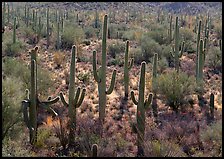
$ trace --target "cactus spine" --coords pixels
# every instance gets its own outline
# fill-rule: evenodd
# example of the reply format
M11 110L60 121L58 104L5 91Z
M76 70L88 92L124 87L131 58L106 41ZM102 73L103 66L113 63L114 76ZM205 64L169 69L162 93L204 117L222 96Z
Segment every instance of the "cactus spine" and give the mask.
M137 105L137 116L136 114L137 122L137 143L138 149L137 156L144 156L144 140L145 122L145 113L146 109L148 109L151 103L152 99L152 95L151 93L149 94L147 99L146 100L144 99L145 93L144 95L145 89L145 67L146 63L144 62L142 62L141 65L141 71L140 76L139 89L138 102L135 98L134 93L135 92L131 91L131 97L134 104Z
M105 117L106 99L106 95L108 95L112 93L115 83L116 74L116 70L113 71L112 78L110 86L108 90L106 90L106 47L107 29L107 21L108 17L106 14L104 17L103 31L102 46L102 66L98 69L99 73L97 73L96 62L97 62L96 57L96 52L94 49L93 54L93 68L94 78L97 82L98 83L99 101L99 118L101 126L102 126Z
M91 150L92 148L92 156L90 157L97 157L98 145L97 144L93 144Z
M153 69L152 84L152 90L153 94L152 105L153 114L155 119L155 122L157 122L157 118L158 114L157 109L157 102L156 97L157 99L156 88L156 84L157 72L158 58L158 54L156 53L154 54L153 63Z
M183 40L182 46L180 52L179 49L179 30L178 21L178 17L176 17L175 34L174 32L175 36L174 35L175 47L174 45L173 50L171 54L174 58L175 65L175 69L178 73L179 71L179 64L180 66L179 61L179 57L180 59L183 53L184 48L184 44L185 44Z
M66 102L64 97L61 91L60 93L60 97L63 104L67 107L68 107L69 125L69 145L72 145L74 141L75 137L76 123L76 108L80 107L80 106L82 103L83 102L86 90L87 89L83 89L80 93L81 89L82 88L78 87L75 95L75 67L76 61L75 63L76 57L76 52L77 50L75 45L73 45L72 50L72 56L70 68L69 88L69 99L68 103ZM81 96L80 94L81 92Z
M125 94L125 98L129 99L128 98L128 93L129 89L128 91L129 85L129 70L132 68L133 64L133 59L132 57L131 61L128 61L129 56L128 51L129 53L129 41L127 41L126 44L125 56L124 67L124 80Z
M28 89L27 91L26 89L27 95L27 99L23 100L22 103L23 111L24 121L26 125L29 129L30 133L30 142L31 144L35 144L36 143L37 135L37 109L39 106L50 111L55 115L57 115L57 113L49 106L52 104L56 103L59 99L59 97L57 97L51 100L48 97L48 101L44 101L42 102L38 99L37 90L37 73L36 58L36 54L38 49L36 46L36 48L31 50L30 55L31 53L31 83L30 94ZM29 106L29 114L27 109Z

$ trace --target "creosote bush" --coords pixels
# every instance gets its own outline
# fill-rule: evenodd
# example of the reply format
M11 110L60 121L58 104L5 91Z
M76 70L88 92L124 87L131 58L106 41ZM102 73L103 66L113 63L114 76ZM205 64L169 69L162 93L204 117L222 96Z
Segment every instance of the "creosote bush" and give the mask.
M183 72L180 71L178 74L175 70L172 70L172 71L159 75L157 80L158 84L158 88L157 88L160 94L165 97L168 106L170 106L173 110L177 112L179 107L186 103L185 99L187 95L192 95L194 91L195 85L195 78L194 80L193 76L189 76Z

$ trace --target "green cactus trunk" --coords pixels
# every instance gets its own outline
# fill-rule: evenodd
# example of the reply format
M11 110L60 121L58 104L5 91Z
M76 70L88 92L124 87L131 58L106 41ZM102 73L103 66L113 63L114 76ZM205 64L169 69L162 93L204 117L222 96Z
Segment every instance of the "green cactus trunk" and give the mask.
M13 32L13 44L17 43L16 42L16 18L14 18Z
M47 8L47 49L48 49L50 41L49 34L49 8Z
M33 60L31 62L31 89L30 100L31 98L30 103L29 113L30 119L30 128L31 126L30 133L30 140L31 144L34 144L36 142L37 138L37 96L36 92L37 94L36 87L37 86L36 79L36 62L37 61Z
M153 114L155 119L156 124L158 122L157 119L158 114L157 107L157 94L156 90L157 84L156 85L157 72L158 58L158 54L156 53L154 54L153 63L153 69L152 84L152 90L153 94L152 105Z
M180 45L179 36L179 30L178 21L178 17L176 17L175 31L174 35L174 39L175 45L173 49L173 51L171 55L174 57L175 69L178 73L179 71L179 67L180 63L179 62L179 58L181 58L182 54L183 56L184 44L185 44L183 40L182 46L180 52L179 49L179 43Z
M128 54L129 50L129 41L127 41L126 44L125 56L124 67L124 80L125 94L125 98L128 99L129 85L129 70L132 68L133 64L133 58L131 59L130 64L128 60L130 59L128 59L129 57L129 52Z
M72 56L70 68L69 88L69 99L68 103L66 102L62 93L61 91L60 96L60 97L63 103L66 107L68 107L69 125L69 146L72 146L74 142L75 137L76 123L76 108L80 107L80 106L82 103L83 102L86 90L87 89L83 89L81 95L80 94L80 88L79 86L77 90L75 95L75 69L76 61L75 63L76 57L76 53L77 49L75 45L73 45L72 50Z
M197 78L197 84L201 84L200 87L202 87L203 77L203 70L204 64L203 66L204 62L205 50L203 50L203 40L200 40L199 45L199 52L198 59L198 63L197 67L198 69L197 73L198 71Z
M97 157L98 145L97 144L93 144L91 150L92 148L92 156L90 157Z
M172 14L170 17L170 22L169 35L169 40L171 44L172 41Z
M143 62L141 64L141 71L140 76L139 89L138 102L135 98L134 93L135 92L131 91L131 97L134 104L137 105L137 112L136 116L137 120L137 145L138 149L137 156L144 156L144 141L145 123L145 112L147 108L148 110L150 103L151 105L152 99L152 94L150 93L148 97L149 98L145 100L144 95L145 97L145 70L146 64L147 63Z
M10 11L9 4L7 4L7 24L9 24L10 18Z
M28 90L25 90L28 92L27 99L22 101L23 112L24 118L26 125L29 129L30 133L30 142L33 146L36 143L37 139L37 108L40 106L52 112L53 112L54 115L58 115L57 114L53 109L48 106L55 103L59 100L59 96L54 99L46 101L40 102L37 95L37 73L36 56L38 48L39 47L35 47L35 49L32 49L30 53L31 55L31 82L30 95ZM29 106L29 114L27 109Z
M104 119L105 117L106 99L106 95L108 95L112 93L115 83L116 74L116 70L113 71L112 77L111 84L108 90L106 90L106 47L107 29L107 15L105 15L104 18L103 30L102 47L102 65L99 70L99 73L97 73L96 66L96 51L93 51L93 69L94 77L98 84L99 100L99 115L100 125L103 126ZM100 129L101 131L103 130L101 129ZM102 136L102 131L101 134Z
M198 58L199 54L198 56L199 48L200 37L201 27L201 21L199 21L198 28L197 36L197 40L196 53L196 78L197 80L198 70L198 66L197 68L198 64Z
M5 15L6 9L6 5L4 1L3 3L3 7L2 20L2 26L4 29L5 25L5 17L6 13Z
M214 119L214 95L212 92L210 95L210 116L212 122Z
M59 41L60 36L59 38L60 34L59 35L60 24L58 20L57 27L57 42L56 49L59 50L60 48L60 39Z

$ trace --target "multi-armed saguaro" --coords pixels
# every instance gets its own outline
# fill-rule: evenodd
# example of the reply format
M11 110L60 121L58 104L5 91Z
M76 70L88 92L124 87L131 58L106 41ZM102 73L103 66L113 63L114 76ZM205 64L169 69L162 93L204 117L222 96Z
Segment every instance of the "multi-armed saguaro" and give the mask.
M175 65L175 69L178 73L179 71L179 57L180 59L183 53L184 48L184 44L185 44L183 40L182 45L180 52L179 49L179 42L180 44L179 35L179 30L178 21L178 17L176 17L176 22L174 35L175 47L174 45L173 50L171 54L174 58Z
M97 62L96 57L96 52L94 49L93 54L93 68L94 78L97 82L98 83L99 101L99 117L101 125L102 125L105 117L106 99L106 95L108 95L112 93L113 89L115 84L116 70L113 71L112 78L110 86L108 90L106 90L106 47L107 29L107 21L108 17L106 14L104 17L103 31L102 44L102 64L97 73L96 62Z
M75 137L76 123L76 108L78 108L82 103L83 102L86 90L85 87L82 91L81 95L80 97L80 92L81 88L79 86L78 88L75 95L75 69L76 51L76 47L77 46L73 45L72 50L72 56L70 68L70 72L69 87L69 101L68 103L66 102L62 93L61 91L60 93L60 97L63 104L69 109L68 113L69 117L69 131L70 129L69 136L69 145L71 145L74 141Z
M40 102L39 98L38 100L37 87L37 72L36 59L36 55L38 48L39 47L35 47L35 49L32 49L30 53L31 53L31 85L30 94L28 89L27 92L27 99L23 100L22 103L23 112L24 118L26 125L29 129L30 133L30 142L31 144L35 144L36 143L37 135L37 108L40 106L54 113L54 115L58 115L57 114L50 106L52 104L56 103L59 99L59 97L57 97L51 100L51 97L48 98L48 101ZM29 112L28 114L28 109L26 108L29 108Z
M125 94L125 98L128 98L128 94L129 82L129 70L132 68L133 64L133 57L130 62L129 60L128 62L128 58L129 54L128 55L129 47L129 41L127 41L126 44L125 58L124 65L124 80Z
M145 122L145 110L148 109L151 103L152 99L152 95L151 93L149 94L147 99L145 101L144 95L145 97L144 91L145 93L145 68L146 63L144 62L142 62L141 67L140 80L139 85L139 89L138 102L135 98L134 93L135 92L131 91L131 97L134 104L137 105L137 139L137 143L138 149L137 156L144 156L144 140Z

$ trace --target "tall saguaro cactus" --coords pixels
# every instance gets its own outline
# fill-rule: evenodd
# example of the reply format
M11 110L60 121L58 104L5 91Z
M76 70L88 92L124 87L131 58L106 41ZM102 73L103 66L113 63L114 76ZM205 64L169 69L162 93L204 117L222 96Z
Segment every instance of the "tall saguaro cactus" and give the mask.
M77 50L75 45L73 45L72 50L72 56L70 68L69 88L69 99L68 103L66 102L62 93L61 91L60 93L60 97L63 104L67 107L68 107L69 125L69 131L70 129L69 136L69 145L71 145L74 143L76 126L76 108L80 107L80 106L82 103L83 102L86 90L85 87L80 93L81 89L82 88L78 87L75 95L75 67L76 61L75 63L76 57L76 50ZM80 94L81 92L81 96Z
M36 48L31 50L30 55L31 53L31 83L30 94L28 89L27 92L27 99L23 100L22 103L23 111L24 121L30 132L30 142L31 144L35 144L37 140L37 108L40 107L41 107L50 111L55 115L57 115L57 113L49 106L52 104L56 103L59 99L59 97L57 97L51 100L51 98L48 98L48 101L44 101L42 102L38 99L37 88L37 74L36 57L36 53L38 49L36 46ZM29 112L28 110L29 107Z
M13 30L13 44L17 43L16 42L16 17L14 17L14 21Z
M48 49L50 41L49 35L50 37L49 33L50 35L49 30L49 8L47 8L47 49Z
M159 122L157 120L158 113L157 108L157 94L156 90L157 84L156 85L157 76L157 72L158 58L158 54L156 53L154 54L153 63L153 68L152 83L152 90L153 94L152 105L153 114L155 119L155 122Z
M198 61L198 65L196 66L198 70L197 73L198 73L197 76L196 81L198 85L199 83L202 84L203 80L203 70L205 58L206 44L206 37L204 43L203 42L202 38L199 43L199 48Z
M170 15L170 24L168 33L170 44L172 41L172 15Z
M200 39L201 25L201 21L199 21L198 27L197 38L196 45L197 43L196 50L196 77L197 79L198 71L198 67L197 69L198 63L198 59L199 45Z
M128 54L129 50L129 41L127 41L126 44L125 56L124 67L124 80L125 94L125 98L128 98L129 80L129 70L132 68L133 64L133 57L130 62L129 60L129 52Z
M113 71L112 78L110 86L108 90L106 90L106 48L107 30L107 21L108 17L106 14L104 17L103 31L102 44L102 65L99 69L97 73L97 69L96 67L97 63L96 56L96 52L94 49L93 54L93 68L94 78L97 82L98 83L99 101L99 115L100 125L102 126L105 117L106 99L106 95L107 95L111 94L114 88L116 75L116 70Z
M146 63L144 62L142 62L141 65L141 71L140 76L139 89L138 102L135 98L134 93L135 92L131 91L131 97L134 104L137 105L137 139L137 143L138 149L137 156L144 156L144 140L145 122L145 113L146 109L148 109L151 103L152 99L152 95L151 93L149 94L147 99L145 101L144 95L145 97L145 68Z
M179 42L180 44L179 35L179 30L178 21L178 17L176 17L176 21L175 28L174 37L175 47L174 45L173 50L171 54L174 58L175 65L175 69L178 73L179 71L179 64L180 66L179 61L179 57L180 59L183 53L184 48L184 44L185 44L183 40L182 45L180 52L179 49Z

